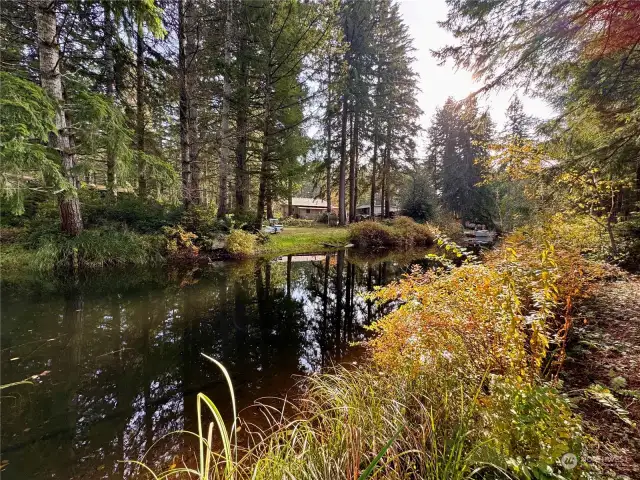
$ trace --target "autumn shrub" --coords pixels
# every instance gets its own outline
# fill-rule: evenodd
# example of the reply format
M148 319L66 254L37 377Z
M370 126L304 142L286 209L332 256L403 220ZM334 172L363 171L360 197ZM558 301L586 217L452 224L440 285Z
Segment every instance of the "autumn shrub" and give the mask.
M175 260L189 260L198 256L200 248L195 243L197 235L184 229L181 225L175 227L167 226L162 229L164 236L166 253L169 258Z
M391 226L395 234L396 241L396 245L407 248L417 246L426 246L431 245L434 241L434 233L431 227L426 224L417 223L409 217L401 216L392 221Z
M588 295L590 283L607 272L599 265L588 261L572 250L556 250L553 245L540 238L531 238L521 232L508 237L497 249L486 255L483 264L465 264L445 274L437 271L417 271L405 278L386 287L374 295L381 301L399 300L402 306L371 327L381 334L372 341L374 355L380 363L396 365L411 373L431 370L438 367L438 360L444 355L450 356L469 374L478 375L486 371L511 376L538 377L547 361L550 344L561 352L571 320L570 310L577 297Z
M256 253L257 243L256 236L248 232L238 229L233 229L227 238L226 250L230 256L237 258L242 258L251 256Z
M419 224L407 217L399 217L399 218L386 222L365 221L356 223L350 226L350 237L352 241L357 247L366 248L387 248L391 247L402 248L409 248L419 246L427 246L433 243L435 236L431 228L425 224Z
M353 224L349 228L351 241L359 248L381 248L393 246L395 244L393 231L390 226L379 222L369 221L364 221Z
M485 383L476 399L477 409L470 431L483 437L477 452L482 461L491 463L517 477L532 478L551 473L560 474L559 459L564 453L572 452L579 456L582 443L580 421L572 412L568 400L546 382L549 377L553 378L562 364L567 334L571 327L572 307L577 298L588 296L593 282L610 273L608 269L583 258L578 251L563 246L557 249L544 237L530 237L523 231L509 236L496 250L485 256L484 263L467 263L458 268L426 271L416 270L406 277L374 293L372 297L381 302L396 301L400 306L371 327L378 334L370 343L374 364L403 377L420 381L451 375L462 381L464 390L475 390L479 384ZM484 383L487 375L492 381Z

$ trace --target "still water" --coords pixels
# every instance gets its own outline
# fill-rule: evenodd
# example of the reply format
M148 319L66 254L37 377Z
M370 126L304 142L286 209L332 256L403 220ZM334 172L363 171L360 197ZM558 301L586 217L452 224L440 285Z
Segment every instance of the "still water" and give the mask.
M377 306L362 298L363 294L398 277L425 256L418 251L399 259L363 258L351 251L331 254L283 257L269 262L221 262L207 268L184 272L166 271L122 272L110 278L95 277L56 292L20 293L3 290L1 333L1 384L32 378L34 385L22 385L1 391L2 424L1 443L4 480L54 478L74 479L133 478L135 469L119 460L140 458L153 443L166 433L181 429L196 429L196 393L205 391L229 418L229 394L221 372L201 356L203 352L221 361L229 369L241 410L261 397L288 394L298 376L318 371L346 357L350 343L364 339L364 327L393 306ZM157 448L170 457L185 452L185 439L177 436L166 440Z

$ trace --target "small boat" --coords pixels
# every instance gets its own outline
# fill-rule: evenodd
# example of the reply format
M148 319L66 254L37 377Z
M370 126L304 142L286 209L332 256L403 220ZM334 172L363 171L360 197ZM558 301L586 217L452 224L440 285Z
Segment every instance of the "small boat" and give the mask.
M263 230L266 233L274 234L282 232L284 228L284 225L278 223L278 219L269 219L269 225L264 227Z
M268 225L270 226L266 226L263 228L263 232L271 234L274 234L282 232L284 227L283 225Z

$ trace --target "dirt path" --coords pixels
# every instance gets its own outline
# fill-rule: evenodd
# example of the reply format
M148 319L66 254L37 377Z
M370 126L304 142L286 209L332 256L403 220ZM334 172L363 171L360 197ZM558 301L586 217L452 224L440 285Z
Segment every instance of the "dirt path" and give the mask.
M566 366L565 387L578 401L578 409L584 420L585 432L594 438L588 445L589 461L601 467L606 478L621 478L640 479L640 277L630 277L626 279L600 283L593 298L579 306L575 325L580 325L576 328L577 340L570 350ZM628 418L625 422L625 411L615 412L616 404L607 403L607 390L597 387L591 394L584 391L595 384L608 388L622 408L628 412Z

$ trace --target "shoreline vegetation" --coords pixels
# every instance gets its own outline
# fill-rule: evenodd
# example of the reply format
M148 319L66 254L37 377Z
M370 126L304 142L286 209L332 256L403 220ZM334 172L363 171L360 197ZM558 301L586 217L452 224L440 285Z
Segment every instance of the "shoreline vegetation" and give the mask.
M41 212L26 220L22 219L14 225L5 225L0 231L3 253L0 262L4 282L19 282L21 277L32 275L62 275L128 266L149 267L170 264L205 264L213 260L238 259L257 257L272 258L283 255L326 252L342 248L350 244L369 249L406 249L431 245L435 239L435 227L417 223L406 217L375 222L365 221L346 227L330 227L320 223L284 218L285 229L279 234L253 233L249 224L236 220L232 214L217 220L214 213L205 209L192 208L188 213L180 212L153 202L140 202L133 199L127 199L115 205L84 204L88 217L85 222L89 227L75 237L61 233L51 205L40 205Z
M584 238L557 217L546 224L511 233L479 262L471 257L456 267L444 256L436 269L412 271L409 275L371 294L373 302L396 302L399 307L370 327L376 335L366 344L367 354L362 364L348 369L341 367L304 379L304 392L299 399L282 399L282 404L254 406L265 413L269 425L258 430L236 415L229 429L210 400L201 393L198 398L200 455L196 466L187 457L165 469L162 465L138 465L143 470L207 479L290 478L333 478L383 479L545 478L568 479L606 477L596 453L599 440L588 435L575 403L593 397L594 385L570 392L564 388L566 355L576 342L575 329L583 305L598 294L597 286L612 279L623 279L625 274L617 268L582 256ZM627 411L612 394L607 399L613 421L630 422ZM218 363L228 382L233 403L233 380ZM447 249L456 255L463 255L452 242ZM213 419L208 435L205 431L212 413ZM222 450L210 448L222 442ZM237 431L242 431L242 442L238 441Z

